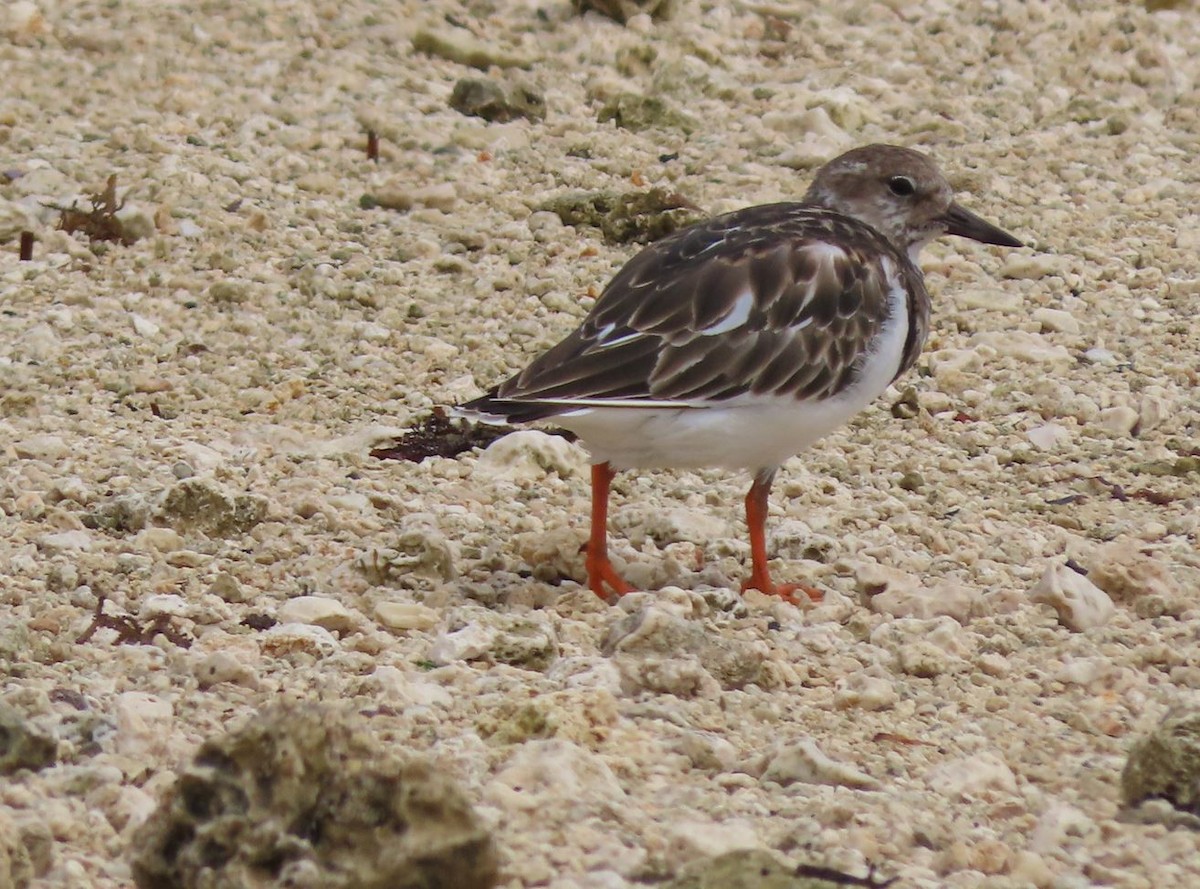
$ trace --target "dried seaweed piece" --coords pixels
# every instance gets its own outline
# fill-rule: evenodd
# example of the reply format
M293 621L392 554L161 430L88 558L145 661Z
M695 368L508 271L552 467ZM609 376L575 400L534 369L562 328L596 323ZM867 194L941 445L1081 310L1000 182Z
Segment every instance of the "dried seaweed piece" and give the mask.
M99 241L119 242L127 247L137 239L125 227L116 214L124 207L125 201L116 198L116 174L110 174L103 190L89 196L90 210L83 210L78 207L78 202L74 202L68 207L52 204L46 205L60 213L58 229L68 233L83 232L92 242Z
M278 621L270 615L262 613L251 613L239 623L241 625L257 631L263 631L277 625Z
M476 447L484 448L513 430L506 427L499 427L462 420L450 420L445 408L437 407L411 430L388 447L377 448L370 451L370 456L379 459L403 460L418 463L431 456L452 457Z
M104 613L103 609L107 598L102 592L98 598L91 625L75 640L78 645L90 640L97 630L102 628L115 630L118 635L117 644L132 644L151 645L159 634L180 648L189 648L193 641L191 637L171 626L171 616L160 614L145 622L140 622L130 614L112 615Z

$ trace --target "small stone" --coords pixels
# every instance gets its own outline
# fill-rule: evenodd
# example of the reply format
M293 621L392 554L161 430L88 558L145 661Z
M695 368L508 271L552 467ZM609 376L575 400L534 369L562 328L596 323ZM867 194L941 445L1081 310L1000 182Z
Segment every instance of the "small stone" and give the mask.
M2 21L4 35L17 45L29 45L49 34L51 29L38 5L28 0L15 0L9 4Z
M24 718L20 712L6 703L0 702L0 775L10 775L22 769L39 770L56 763L59 746L54 738Z
M45 876L45 869L38 871L29 850L26 837L16 821L10 815L8 808L0 809L0 886L4 889L29 889L35 876Z
M679 655L685 653L695 658L697 663L725 689L737 689L760 679L765 656L762 649L749 643L710 633L699 624L679 617L656 605L651 605L617 621L611 627L601 649L606 656L622 655L630 657L635 665L632 672L636 674L638 669L648 669L661 659L679 660Z
M854 673L838 679L834 697L834 705L838 710L857 709L872 711L879 711L892 708L900 699L893 683L886 678L858 673Z
M210 285L206 292L207 299L216 304L235 305L245 302L252 295L246 282L231 278L223 278Z
M1200 817L1200 711L1189 708L1169 713L1150 733L1137 741L1130 750L1121 778L1122 797L1126 806L1135 806L1148 799L1164 799L1179 811Z
M1075 807L1062 802L1053 802L1043 812L1029 839L1028 848L1036 853L1053 855L1061 850L1073 838L1098 838L1098 829L1095 822L1082 811Z
M1138 426L1139 433L1159 427L1174 412L1176 399L1160 386L1153 385L1148 387L1143 391L1138 410L1139 419Z
M91 534L84 530L71 530L44 535L38 538L37 544L39 549L51 555L76 552L87 552L91 550L93 543Z
M189 478L179 482L168 490L156 514L157 519L181 534L200 533L212 538L225 539L243 534L265 519L269 502L260 495L230 493L208 478Z
M703 218L692 203L680 194L655 187L644 191L621 193L609 190L591 192L577 191L552 198L540 205L538 209L556 213L564 224L573 226L588 225L599 228L608 244L645 243L654 241Z
M626 795L618 779L600 756L564 738L532 739L520 745L510 759L502 765L484 792L499 808L538 813L540 819L558 812L574 813L580 805L623 806L626 802Z
M497 632L490 647L489 656L495 662L540 672L545 671L558 656L558 642L552 626L545 618L539 615L496 615Z
M1030 429L1025 433L1027 438L1038 450L1049 451L1069 441L1070 433L1065 427L1054 423L1045 423Z
M154 550L161 553L169 553L183 549L184 545L182 535L170 528L153 527L144 529L138 533L134 541L139 548Z
M42 434L29 437L12 443L17 456L22 459L32 459L52 462L60 460L71 454L71 448L62 437L50 434Z
M1026 849L1019 849L1013 855L1009 875L1013 880L1021 884L1032 886L1036 889L1048 889L1054 884L1055 875L1043 856L1033 851Z
M785 787L795 783L841 786L862 790L879 790L881 785L874 778L858 769L836 761L824 754L812 739L804 739L799 742L787 745L773 754L761 777L762 781L775 783Z
M215 578L208 588L208 592L231 604L239 604L248 601L251 597L235 577L227 572L222 572Z
M1061 562L1056 562L1047 566L1042 576L1029 593L1030 601L1052 605L1058 615L1059 623L1073 632L1079 632L1105 625L1116 611L1113 602L1106 594L1086 577Z
M1114 366L1121 362L1118 356L1110 350L1101 348L1093 348L1084 351L1084 359L1093 364L1104 366Z
M1008 764L994 752L984 752L975 755L945 762L931 769L925 777L926 783L934 790L954 800L977 796L986 791L997 791L1014 795L1017 789L1016 778Z
M334 654L340 648L337 638L324 628L313 625L296 623L287 623L274 626L261 633L259 639L264 653L276 657L286 657L292 654L304 654L320 658Z
M535 121L544 119L547 110L544 97L529 86L518 83L504 83L478 78L463 78L455 83L449 101L450 107L466 115L480 117L490 122L505 122L524 117Z
M1072 360L1071 354L1065 347L1051 343L1038 334L1020 330L985 331L972 337L973 344L987 345L996 350L998 354L1031 364L1069 364Z
M883 624L873 630L869 638L871 642L893 653L898 667L903 673L922 678L929 678L966 669L965 657L970 652L959 621L947 616L940 616L929 619L898 618Z
M437 56L457 63L484 70L494 66L502 68L528 68L534 63L531 57L509 50L503 49L492 43L478 39L462 28L437 30L419 29L412 38L412 44L415 51Z
M1029 255L1010 255L1004 262L999 271L1001 277L1012 279L1036 280L1052 275L1060 275L1066 270L1063 257L1047 253L1036 253Z
M1126 538L1107 543L1086 559L1090 579L1102 590L1118 602L1134 604L1143 599L1157 597L1165 602L1183 604L1187 598L1175 581L1169 569L1149 552L1142 549L1138 541Z
M389 579L398 579L410 574L440 582L448 582L457 576L457 548L445 535L433 528L421 525L404 529L394 543L396 547L370 550L358 557L356 564L374 583L381 583Z
M678 749L690 762L693 768L714 771L730 771L736 763L738 756L737 748L729 741L715 733L687 730L680 736L678 743Z
M159 754L164 750L174 721L174 712L170 702L147 693L132 691L118 694L114 708L116 723L116 734L115 743L117 751L124 755L138 757Z
M441 619L439 612L422 604L388 601L382 601L375 606L375 614L378 621L391 630L429 630L437 626Z
M730 529L727 523L707 512L680 507L665 509L639 509L635 507L620 511L618 525L621 534L635 547L639 547L648 539L661 547L677 542L688 542L704 546L714 539L730 537Z
M686 113L676 109L663 98L626 92L617 94L605 102L598 113L597 119L600 124L611 121L619 128L637 132L652 129L678 130L687 135L699 129L701 125L697 119Z
M477 465L480 470L491 476L519 480L539 480L549 472L554 472L564 479L579 474L587 466L587 456L581 448L560 435L553 435L537 430L516 430L491 443L481 454Z
M490 650L497 634L494 628L478 623L468 624L453 631L439 634L430 647L427 656L432 663L442 666L461 660L474 660L482 657Z
M965 625L981 596L978 592L954 581L942 580L929 587L925 586L919 578L889 566L871 562L863 565L857 573L860 589L869 597L872 610L898 617L910 617L924 619L946 614Z
M278 620L284 624L295 623L317 626L336 633L343 633L354 627L355 619L351 612L338 600L321 596L307 595L289 599L280 606L276 615Z
M147 318L136 313L130 313L131 324L136 334L145 339L151 339L155 338L160 334L161 330L158 324Z
M438 684L421 678L413 673L390 666L378 666L372 674L372 680L379 689L388 699L404 705L428 707L451 707L456 699L450 691Z
M1041 307L1032 311L1031 318L1042 326L1042 330L1072 334L1079 334L1081 330L1079 322L1067 311L1045 307Z
M918 416L920 412L920 405L919 394L915 387L908 386L901 393L899 397L891 406L892 417L903 420L912 419Z
M149 596L141 602L138 611L139 618L149 621L164 617L183 617L188 610L188 603L182 596L171 594L158 594Z
M763 842L754 824L746 818L729 818L718 822L695 819L672 820L664 826L664 839L667 845L665 852L666 860L673 870L706 855L722 855L735 851L762 848Z
M257 687L257 680L254 671L229 651L217 651L209 654L194 665L193 672L201 689L207 689L224 682L252 687Z
M1024 303L1023 296L1013 288L1005 289L974 289L968 288L957 293L955 297L955 303L964 308L988 311L1013 312L1020 310Z
M793 169L805 170L820 166L827 160L848 148L853 141L850 135L832 119L828 111L822 107L816 107L807 110L798 115L790 114L764 118L764 123L774 129L789 134L787 146L776 161L781 165Z
M1127 406L1114 406L1100 411L1096 421L1099 426L1111 434L1123 437L1132 437L1139 421L1139 414L1134 408Z

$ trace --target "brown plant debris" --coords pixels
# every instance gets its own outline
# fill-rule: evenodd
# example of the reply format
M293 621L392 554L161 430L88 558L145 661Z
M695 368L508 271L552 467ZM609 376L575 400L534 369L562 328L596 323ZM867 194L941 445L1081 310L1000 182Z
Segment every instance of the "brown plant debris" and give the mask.
M451 420L445 408L437 407L411 430L389 446L373 449L369 454L376 459L401 460L419 463L431 456L452 457L476 447L485 448L494 441L509 433L513 429L462 420Z
M92 622L88 627L76 640L77 645L89 641L98 629L110 629L117 632L117 644L130 644L151 645L159 634L180 648L189 648L193 641L190 636L171 626L171 617L162 613L147 621L141 622L129 614L113 615L104 613L104 605L108 598L102 592L98 598Z
M91 208L86 210L78 208L78 202L74 202L68 207L52 204L47 205L60 213L58 229L68 233L83 232L92 242L99 241L119 242L126 247L134 242L135 237L127 231L117 214L125 205L124 199L118 201L116 194L117 174L110 174L104 189L87 197Z

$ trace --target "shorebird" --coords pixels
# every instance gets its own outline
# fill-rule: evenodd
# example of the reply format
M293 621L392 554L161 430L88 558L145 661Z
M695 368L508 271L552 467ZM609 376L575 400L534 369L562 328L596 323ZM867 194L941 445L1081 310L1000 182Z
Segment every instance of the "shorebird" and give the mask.
M510 379L458 408L458 414L486 422L516 424L549 420L577 434L591 454L592 511L586 565L589 587L603 598L633 591L609 560L606 528L610 487L617 470L715 467L750 471L753 480L744 503L751 547L751 574L742 586L793 601L797 591L820 596L804 583L776 583L769 574L765 527L770 487L780 465L859 413L916 362L929 330L930 300L917 259L923 246L945 234L1006 247L1023 247L1019 240L955 202L951 186L928 155L906 148L876 143L849 151L820 167L802 201L758 205L720 215L675 232L640 251L612 278L580 326Z

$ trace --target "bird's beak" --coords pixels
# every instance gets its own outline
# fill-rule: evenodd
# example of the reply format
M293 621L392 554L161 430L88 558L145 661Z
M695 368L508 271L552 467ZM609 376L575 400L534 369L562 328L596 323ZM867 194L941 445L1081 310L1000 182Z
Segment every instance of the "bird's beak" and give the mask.
M982 243L1008 247L1020 247L1025 246L1021 241L956 203L952 203L943 217L947 234L969 238Z

